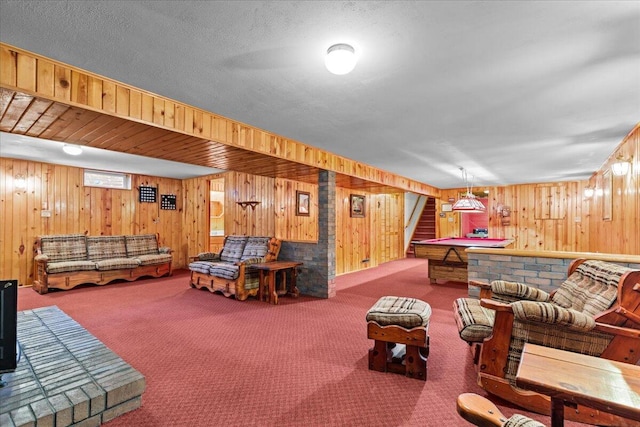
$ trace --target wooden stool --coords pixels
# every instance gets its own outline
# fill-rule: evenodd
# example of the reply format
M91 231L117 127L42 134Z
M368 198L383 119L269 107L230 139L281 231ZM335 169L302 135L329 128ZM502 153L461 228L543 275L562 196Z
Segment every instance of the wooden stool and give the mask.
M400 373L412 378L420 379L426 381L427 375L427 368L426 363L429 350L429 343L428 328L431 311L430 305L418 299L392 296L385 296L380 298L366 314L368 338L375 340L374 347L369 350L369 369L384 372Z

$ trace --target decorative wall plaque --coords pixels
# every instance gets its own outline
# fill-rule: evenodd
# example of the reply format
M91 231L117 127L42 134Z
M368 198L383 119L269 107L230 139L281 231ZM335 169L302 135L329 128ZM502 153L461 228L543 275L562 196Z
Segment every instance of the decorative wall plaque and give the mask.
M157 189L156 187L144 186L140 186L139 189L139 202L144 203L155 203L156 201Z
M176 195L168 194L162 194L161 197L160 208L166 210L176 210L176 204L177 206L176 199Z

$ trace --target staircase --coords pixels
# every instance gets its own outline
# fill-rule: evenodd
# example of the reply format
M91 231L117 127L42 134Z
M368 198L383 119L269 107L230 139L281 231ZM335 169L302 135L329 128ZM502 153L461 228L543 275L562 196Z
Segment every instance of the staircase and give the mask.
M411 241L433 239L436 237L436 209L435 198L431 197L428 197L425 206L417 224L411 239ZM410 244L406 253L407 257L411 257L415 256L413 246Z

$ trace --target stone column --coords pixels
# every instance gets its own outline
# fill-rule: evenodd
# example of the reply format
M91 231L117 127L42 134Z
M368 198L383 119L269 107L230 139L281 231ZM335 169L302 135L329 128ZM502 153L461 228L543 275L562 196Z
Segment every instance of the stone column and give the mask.
M319 172L318 188L318 243L283 242L279 259L284 260L299 260L305 264L299 268L297 286L301 294L324 298L336 296L335 281L336 262L335 255L336 193L336 172L323 171Z

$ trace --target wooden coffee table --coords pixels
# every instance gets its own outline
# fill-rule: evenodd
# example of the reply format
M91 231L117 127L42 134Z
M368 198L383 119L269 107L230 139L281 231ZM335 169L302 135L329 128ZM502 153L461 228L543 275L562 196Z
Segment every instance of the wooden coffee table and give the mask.
M640 366L633 365L532 344L526 342L516 377L517 387L534 391L551 397L551 415L552 427L564 426L564 404L578 404L601 411L640 422Z
M303 264L302 262L292 261L275 261L264 263L251 265L251 267L259 270L259 300L262 301L265 297L270 304L278 304L278 293L276 289L276 273L279 272L284 288L284 293L295 297L299 297L299 291L296 285L297 267ZM291 272L288 283L287 280L287 271ZM288 290L287 283L289 284Z

